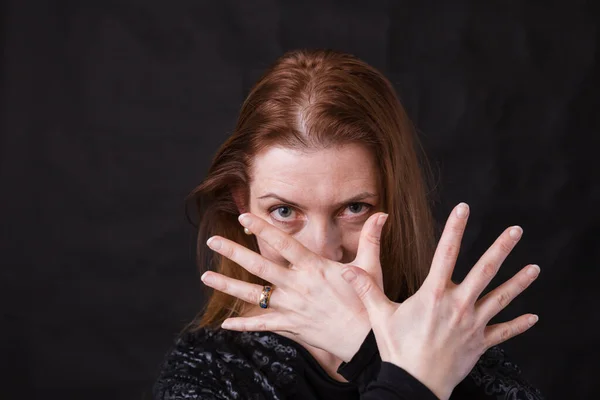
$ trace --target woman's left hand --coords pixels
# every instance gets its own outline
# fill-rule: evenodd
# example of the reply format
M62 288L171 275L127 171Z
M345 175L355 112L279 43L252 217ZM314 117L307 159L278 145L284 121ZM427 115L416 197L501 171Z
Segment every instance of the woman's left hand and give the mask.
M356 259L351 264L344 264L330 260L313 253L292 237L253 214L247 213L239 217L241 224L281 254L290 264L289 268L277 264L237 243L219 236L212 237L206 242L211 249L230 259L251 273L274 285L268 308L257 316L229 318L223 322L222 328L239 331L272 331L324 350L347 362L358 350L371 328L368 316L363 304L354 291L342 278L340 272L344 265L358 266L364 270L383 288L382 272L380 262L380 237L387 215L382 213L373 214L365 223L361 232ZM234 279L215 272L205 272L201 279L206 285L257 306L264 286Z

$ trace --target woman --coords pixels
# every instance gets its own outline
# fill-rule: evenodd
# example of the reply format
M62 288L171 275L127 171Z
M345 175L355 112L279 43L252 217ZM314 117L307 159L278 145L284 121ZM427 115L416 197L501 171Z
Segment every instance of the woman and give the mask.
M541 398L540 393L525 382L496 345L527 330L538 318L529 314L501 324L486 326L488 321L534 280L540 269L532 264L481 299L477 299L523 232L519 227L509 227L482 257L459 286L450 281L468 214L468 206L462 203L453 210L438 245L434 246L432 217L428 205L412 127L389 82L375 69L350 55L327 51L294 51L283 55L254 86L242 107L234 133L219 150L204 182L190 195L196 199L201 218L197 253L204 283L214 290L203 313L179 338L167 357L153 391L157 399L356 399Z

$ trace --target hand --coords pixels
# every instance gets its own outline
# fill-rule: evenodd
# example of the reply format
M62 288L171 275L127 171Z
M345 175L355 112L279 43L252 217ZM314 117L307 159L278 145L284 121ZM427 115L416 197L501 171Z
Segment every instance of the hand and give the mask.
M391 302L369 276L359 269L347 267L342 273L362 300L367 310L376 339L382 360L393 363L404 369L428 387L441 399L447 399L456 385L466 377L482 354L489 348L524 332L537 321L537 316L531 314L523 315L508 322L487 326L488 322L534 281L539 272L539 267L532 265L526 267L509 280L479 300L478 297L496 274L501 264L519 240L523 230L518 227L511 227L504 232L477 262L461 284L454 284L451 280L467 219L468 205L459 203L448 220L435 253L430 271L422 286L416 293L401 304Z
M240 223L280 253L290 264L289 268L274 263L262 256L230 240L217 236L211 238L206 242L210 248L233 261L251 273L275 285L270 300L268 309L264 310L258 316L229 318L222 323L222 328L240 331L272 331L324 350L344 361L349 361L358 350L371 328L368 316L361 301L340 275L343 264L325 258L313 253L293 238L255 215L247 213L240 216ZM356 257L352 264L360 266L380 288L384 287L379 255L381 229L388 215L377 212L367 220L362 228ZM263 287L259 285L241 281L213 272L206 272L201 278L206 285L257 306Z

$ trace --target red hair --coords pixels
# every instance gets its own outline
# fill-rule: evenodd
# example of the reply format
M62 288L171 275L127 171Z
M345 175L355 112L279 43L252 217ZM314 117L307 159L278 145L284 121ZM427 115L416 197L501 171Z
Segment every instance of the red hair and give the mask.
M433 220L427 198L427 190L417 151L420 150L414 130L389 81L377 70L352 55L324 50L287 52L273 64L251 90L242 106L234 132L218 150L205 180L188 197L195 200L201 221L198 230L197 259L201 272L210 269L233 278L263 285L268 284L226 258L208 250L205 242L210 236L221 235L259 252L255 237L245 235L238 222L239 210L233 197L232 192L244 193L244 200L248 205L249 172L254 155L269 146L277 145L297 149L315 149L357 142L368 147L375 155L380 177L382 211L390 214L382 235L381 254L385 293L393 300L402 300L413 294L423 282L429 268L434 248ZM241 314L244 302L218 291L212 291L205 309L191 325L193 329L205 326L219 326L224 319Z

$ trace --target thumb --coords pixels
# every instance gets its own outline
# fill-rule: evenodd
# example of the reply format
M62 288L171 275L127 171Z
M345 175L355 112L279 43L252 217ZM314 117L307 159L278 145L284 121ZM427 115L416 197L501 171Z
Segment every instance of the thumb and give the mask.
M383 291L369 274L360 268L353 266L347 266L342 271L342 278L351 285L353 289L364 305L369 315L370 319L377 314L390 309L393 303L388 299Z
M357 255L354 261L355 264L368 272L375 277L380 288L383 288L383 280L380 259L380 246L382 229L388 217L388 214L382 213L376 213L369 218L362 227L357 251Z

